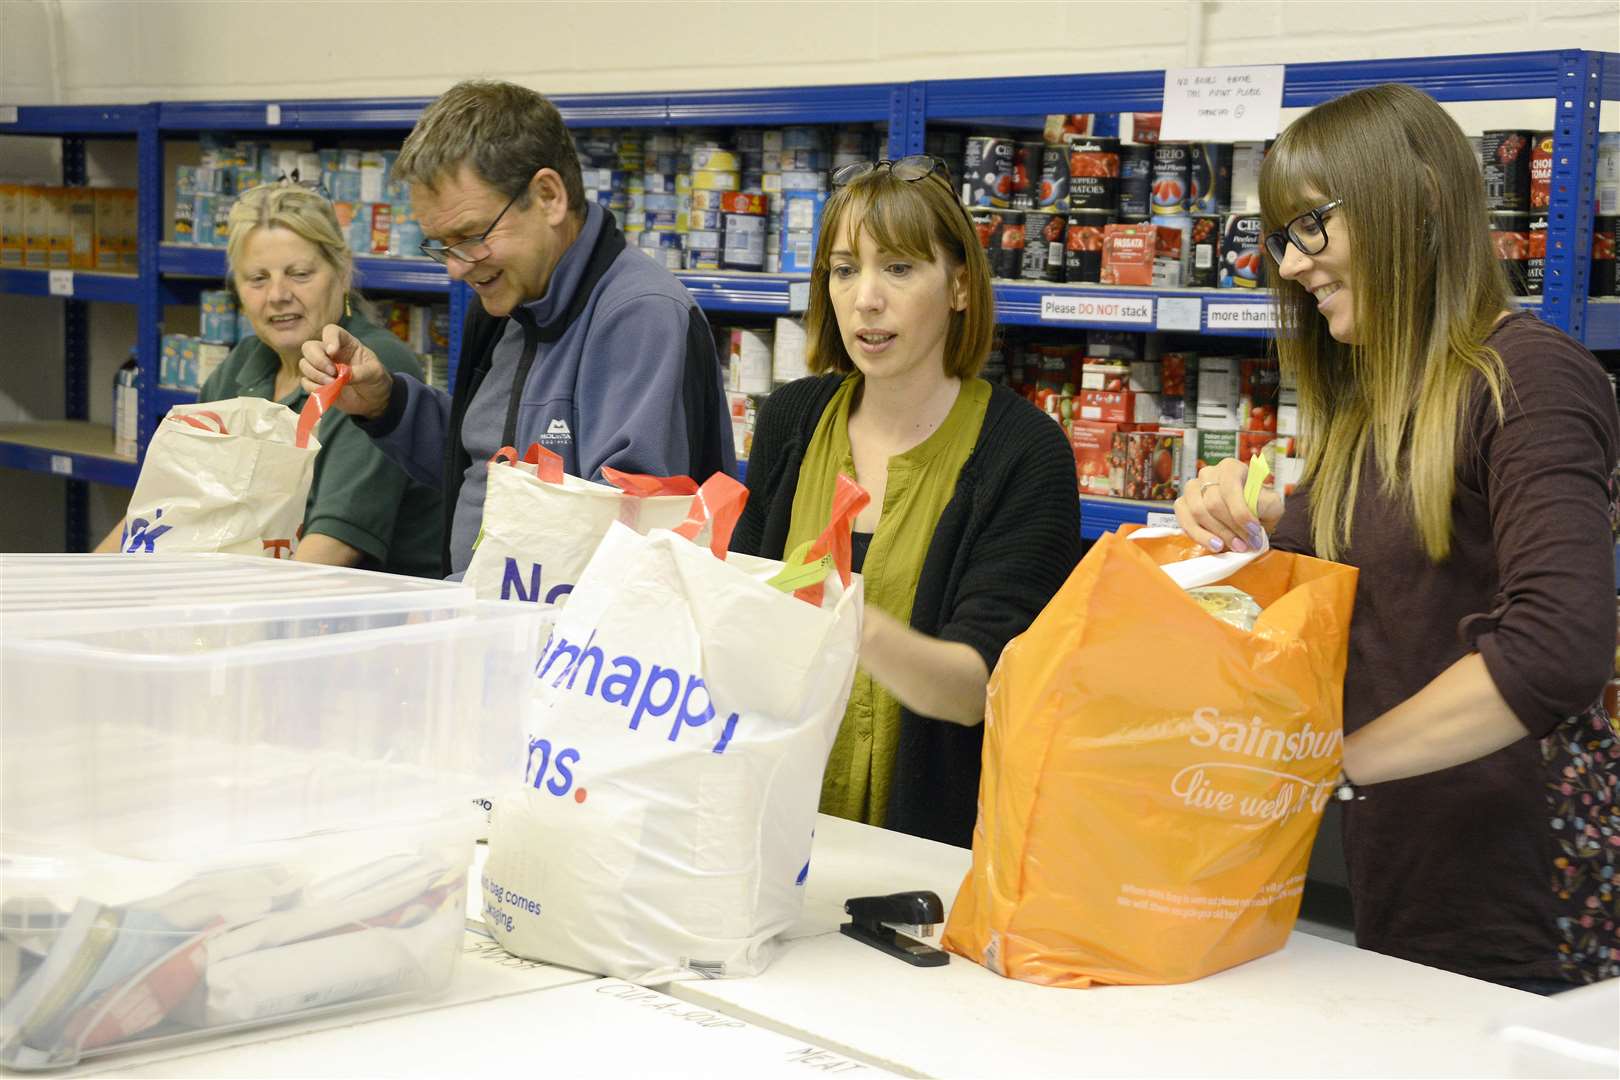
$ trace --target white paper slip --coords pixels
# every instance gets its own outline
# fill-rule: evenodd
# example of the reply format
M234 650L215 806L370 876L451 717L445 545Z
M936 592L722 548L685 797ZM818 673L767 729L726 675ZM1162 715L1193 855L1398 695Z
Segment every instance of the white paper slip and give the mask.
M1201 329L1202 301L1195 297L1161 297L1158 301L1157 328L1162 331L1189 331L1196 332Z
M1164 102L1160 138L1167 141L1210 141L1223 142L1270 139L1278 133L1285 72L1282 65L1167 69L1164 80Z

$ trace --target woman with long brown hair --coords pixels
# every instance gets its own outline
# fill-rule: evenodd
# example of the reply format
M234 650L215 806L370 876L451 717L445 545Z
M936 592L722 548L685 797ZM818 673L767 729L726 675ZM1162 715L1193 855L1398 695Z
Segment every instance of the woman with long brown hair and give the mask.
M1357 91L1315 108L1284 131L1262 168L1261 199L1279 320L1274 348L1298 384L1307 460L1300 490L1286 502L1268 493L1252 515L1242 499L1244 467L1232 460L1204 469L1176 506L1187 534L1214 550L1250 550L1264 542L1360 568L1344 697L1344 838L1358 944L1407 959L1546 994L1620 973L1620 745L1598 698L1613 668L1616 622L1613 527L1620 428L1613 391L1596 359L1577 342L1515 305L1489 241L1480 168L1461 129L1435 101L1411 87L1391 85Z
M812 270L807 322L809 376L776 390L760 411L748 473L750 499L731 543L734 550L775 558L822 531L839 474L852 476L873 496L854 524L854 559L865 586L861 666L825 772L821 808L828 813L968 847L976 817L987 681L1007 641L1026 629L1078 562L1080 538L1073 456L1060 427L1013 392L978 378L992 344L995 314L988 264L940 160L920 155L895 161L855 163L836 173Z

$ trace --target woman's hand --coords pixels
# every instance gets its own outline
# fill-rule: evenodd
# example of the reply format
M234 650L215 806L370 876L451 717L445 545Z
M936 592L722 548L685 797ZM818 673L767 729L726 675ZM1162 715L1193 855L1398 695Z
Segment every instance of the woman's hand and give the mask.
M379 417L386 411L392 392L392 376L373 352L346 330L333 323L323 328L320 340L304 342L299 368L303 388L312 394L336 378L336 364L348 364L351 373L350 379L333 404L344 412L367 419Z
M1271 489L1262 489L1258 499L1258 514L1250 512L1244 496L1248 467L1236 459L1229 458L1216 465L1204 467L1175 503L1176 517L1183 531L1196 542L1213 551L1247 552L1261 547L1266 534L1274 529L1283 512L1283 498Z

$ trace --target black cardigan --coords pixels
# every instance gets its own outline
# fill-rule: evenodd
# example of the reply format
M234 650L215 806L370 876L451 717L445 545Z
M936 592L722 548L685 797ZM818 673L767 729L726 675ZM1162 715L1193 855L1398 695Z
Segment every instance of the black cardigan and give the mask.
M981 431L927 549L910 620L911 628L939 639L966 643L978 650L992 671L1007 641L1024 631L1067 578L1080 556L1078 492L1072 451L1059 425L1006 387L993 386ZM976 814L984 725L968 726L922 717L902 707L900 737L885 827L958 846L970 846ZM760 408L747 473L749 500L732 539L731 550L780 559L784 550L800 467L814 430L843 376L834 374L802 379L777 389Z

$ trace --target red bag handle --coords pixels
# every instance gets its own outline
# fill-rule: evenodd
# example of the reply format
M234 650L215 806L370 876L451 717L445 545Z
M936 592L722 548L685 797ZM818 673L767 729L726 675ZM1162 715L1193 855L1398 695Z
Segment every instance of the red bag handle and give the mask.
M198 410L191 413L176 413L169 415L167 419L184 423L205 431L225 435L229 433L221 417L216 412L204 410ZM198 417L205 417L214 421L215 427L211 427Z
M638 497L671 496L695 496L700 489L695 481L686 476L655 477L650 475L629 473L605 466L601 470L604 479L627 495Z
M847 588L851 579L852 547L851 536L855 519L870 501L871 495L853 479L843 474L838 474L828 524L808 552L807 562L817 560L831 553L842 584ZM819 582L796 591L794 596L819 608L823 600L824 584Z
M335 379L315 392L310 394L301 411L296 430L295 446L306 449L311 434L318 421L330 407L352 376L351 368L346 364L338 363L336 367Z
M537 478L543 482L562 485L564 474L563 460L561 456L537 443L532 443L520 460L513 446L504 446L488 459L490 463L503 462L510 464L523 463L535 465L537 470Z
M730 540L748 498L748 489L742 483L723 473L716 473L702 484L692 499L686 519L672 531L695 542L705 523L711 523L710 551L718 558L725 559Z

